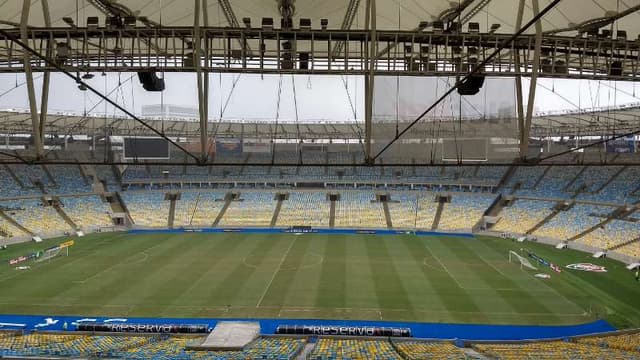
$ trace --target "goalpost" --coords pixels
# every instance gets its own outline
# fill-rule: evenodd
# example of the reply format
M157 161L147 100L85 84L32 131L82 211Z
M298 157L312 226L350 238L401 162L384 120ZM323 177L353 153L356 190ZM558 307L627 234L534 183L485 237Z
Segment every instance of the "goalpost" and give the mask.
M69 240L58 245L38 252L36 257L34 261L37 262L41 262L45 261L50 260L58 256L69 256L69 248L74 245L74 240Z
M537 270L537 268L531 264L531 262L526 258L520 255L514 251L509 251L509 263L513 262L517 262L516 261L520 263L520 267L521 269L524 267L534 270Z
M56 257L61 255L64 256L69 256L69 247L62 248L58 247L53 248L45 250L35 259L35 262L41 262L52 259Z

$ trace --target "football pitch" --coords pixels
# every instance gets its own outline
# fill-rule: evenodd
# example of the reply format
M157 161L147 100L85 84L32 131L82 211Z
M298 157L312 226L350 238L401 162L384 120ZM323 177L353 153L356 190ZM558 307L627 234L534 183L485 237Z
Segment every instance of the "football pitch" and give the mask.
M11 246L0 254L0 314L21 314L100 316L279 318L388 320L430 322L502 324L579 324L602 318L619 327L640 327L640 285L622 263L611 260L592 259L588 254L532 243L521 243L490 237L467 238L405 235L394 236L317 234L168 233L149 234L104 233L78 238L68 255L41 262L22 263L31 267L27 270L16 270L6 263L10 259L60 243L66 239L48 240L41 244L28 243ZM538 271L521 269L519 264L508 262L508 250L520 251L524 246L546 260L563 266L562 273L558 274L538 264ZM588 262L607 266L607 274L564 269L565 264ZM535 273L549 273L550 279L534 278Z

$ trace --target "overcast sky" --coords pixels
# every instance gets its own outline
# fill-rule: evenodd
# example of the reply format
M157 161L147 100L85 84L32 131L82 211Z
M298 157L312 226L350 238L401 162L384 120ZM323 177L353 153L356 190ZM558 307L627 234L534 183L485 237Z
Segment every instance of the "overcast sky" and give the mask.
M346 121L362 121L364 114L364 95L362 77L350 76L327 76L231 74L210 74L210 119L241 120L261 120L274 121L278 112L280 121ZM536 96L536 112L570 110L635 103L640 101L640 87L631 82L622 82L560 79L539 79ZM166 88L164 92L145 92L134 73L111 73L104 77L97 73L88 83L103 93L111 93L108 97L140 116L143 105L165 103L197 108L196 76L192 73L165 73ZM411 119L420 113L453 84L454 78L388 77L378 77L376 82L375 103L375 117L390 119ZM515 101L514 80L509 78L488 78L481 92L476 96L464 97L461 102L457 94L449 98L432 113L437 116L457 116L461 105L463 116L492 116L501 111L513 112ZM66 112L81 114L92 109L91 113L115 115L119 113L113 108L99 103L101 99L89 92L80 91L74 81L61 74L53 74L48 108L51 113ZM0 109L28 109L28 100L24 74L0 74ZM41 75L36 74L37 97L40 97ZM525 99L528 92L529 82L525 79Z

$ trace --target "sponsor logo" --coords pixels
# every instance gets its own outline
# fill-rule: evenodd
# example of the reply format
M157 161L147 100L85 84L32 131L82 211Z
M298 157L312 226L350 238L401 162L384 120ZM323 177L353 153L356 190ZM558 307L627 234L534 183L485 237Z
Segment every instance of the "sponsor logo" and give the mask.
M606 268L602 266L593 264L591 263L575 263L577 264L572 264L566 265L566 268L574 270L593 272L607 272Z
M559 266L544 259L540 257L534 253L529 251L526 252L528 252L528 256L530 257L542 265L550 267L555 272L559 273L562 271L561 270Z
M59 247L62 248L70 247L74 245L74 240L69 240L71 241L67 241L60 244Z
M365 326L337 326L325 325L319 326L303 325L299 326L295 325L279 325L276 330L276 334L320 335L356 336L373 336L396 337L411 337L411 330L407 328L375 327Z

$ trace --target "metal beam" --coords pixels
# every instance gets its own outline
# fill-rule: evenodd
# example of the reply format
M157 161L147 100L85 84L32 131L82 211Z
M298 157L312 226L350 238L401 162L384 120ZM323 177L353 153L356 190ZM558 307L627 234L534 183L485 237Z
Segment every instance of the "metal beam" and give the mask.
M194 0L194 46L193 59L196 70L197 84L198 100L199 114L200 132L201 152L200 156L203 163L207 161L208 129L208 120L206 117L206 104L204 98L204 92L203 76L208 74L202 72L201 67L201 48L200 25L201 0Z
M39 159L43 156L44 152L43 145L43 138L41 137L40 120L38 113L33 76L31 65L31 57L28 51L23 51L23 59L29 103L32 126L32 135L36 158ZM21 37L23 42L28 42L27 26L29 18L31 0L23 0L23 4L21 18L20 27Z
M461 16L460 25L464 24L471 20L474 16L485 8L491 1L492 0L480 0L480 2L473 7L465 14Z
M527 109L520 146L520 154L522 160L526 160L526 156L528 151L529 140L529 136L531 129L532 118L535 102L535 96L538 73L540 65L540 59L542 36L542 29L541 18L535 24L536 32L534 54L533 67L530 80L530 84L528 98ZM539 4L538 0L532 0L533 14L535 18L539 13Z
M543 16L556 6L561 0L553 0L540 12L535 15L524 27L517 31L499 45L496 50L479 63L475 65L471 71L461 79L457 81L455 85L448 90L412 122L400 132L379 151L371 161L374 161L401 137L421 120L439 104L457 89L475 73L476 73L500 53L501 50L505 48L532 25L540 21L540 18Z
M634 13L640 10L640 5L635 5L621 12L614 15L591 19L588 20L576 25L567 27L565 28L549 30L543 32L544 35L551 35L560 33L565 32L573 31L577 31L580 33L584 33L592 29L598 29L614 23L615 21Z
M46 124L46 119L48 108L48 100L50 80L51 75L50 71L45 71L43 75L43 79L41 101L40 113L39 128L39 133L40 139L44 139L44 132ZM48 0L41 0L42 7L43 11L44 22L46 27L51 27L51 21L48 3ZM48 57L53 57L53 51L54 39L47 39L47 48L46 53Z
M457 17L461 16L462 12L476 0L464 0L456 6L446 10L439 14L438 19L443 22L447 24L447 29Z
M376 68L377 43L376 20L377 15L376 8L376 0L367 0L367 20L366 25L371 27L366 29L370 31L370 39L366 50L368 50L367 69L368 73L365 79L365 159L365 163L372 164L374 160L372 157L372 128L373 106L373 100L375 77L374 69Z
M522 81L522 77L521 73L522 69L522 65L520 59L520 53L519 49L515 49L515 56L514 63L516 70L515 82L516 92L516 109L518 128L518 138L521 145L524 140L524 129L525 125L524 118L524 110ZM519 0L519 3L516 20L516 31L521 29L523 17L525 0ZM521 147L519 152L520 158L523 158L526 153L522 154L522 149Z
M347 5L347 9L341 25L341 30L346 30L350 29L357 14L357 11L359 7L361 0L349 0L349 4ZM344 47L345 43L344 41L340 41L335 44L333 49L331 58L335 59L339 58L342 51Z
M233 28L240 28L240 26L234 11L231 4L230 4L229 0L217 0L229 25ZM237 41L241 49L244 48L246 56L251 56L252 52L248 44L244 42L238 37Z

